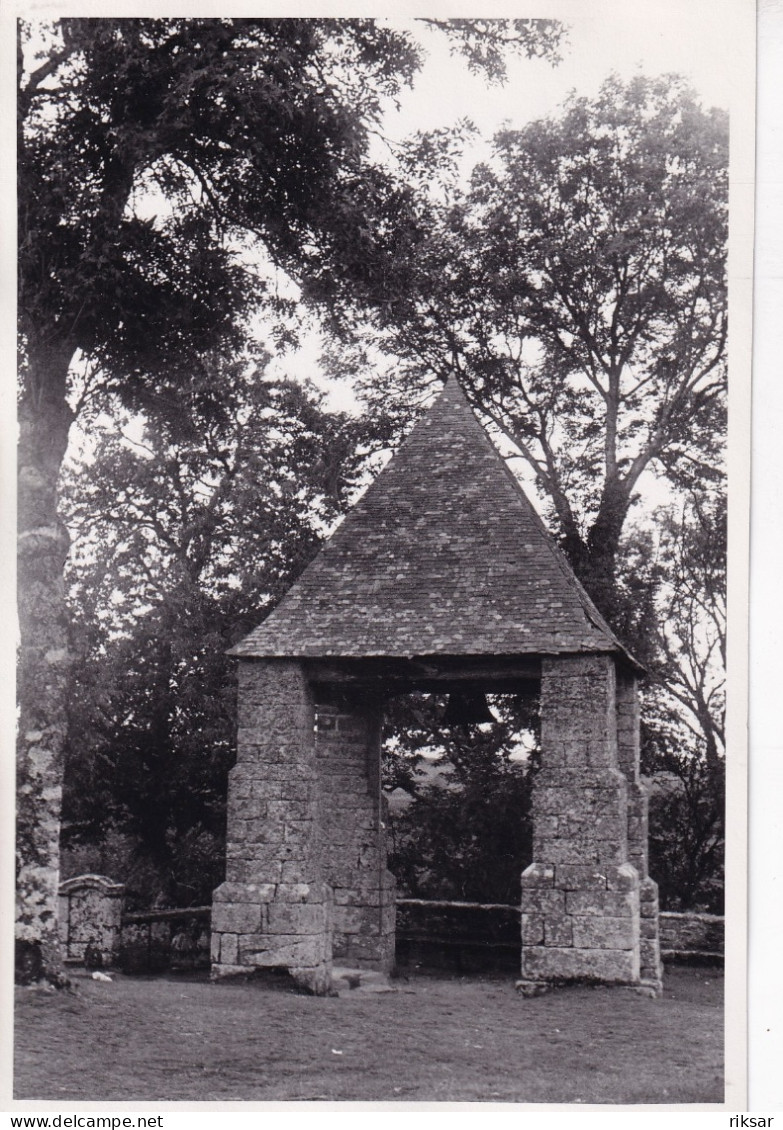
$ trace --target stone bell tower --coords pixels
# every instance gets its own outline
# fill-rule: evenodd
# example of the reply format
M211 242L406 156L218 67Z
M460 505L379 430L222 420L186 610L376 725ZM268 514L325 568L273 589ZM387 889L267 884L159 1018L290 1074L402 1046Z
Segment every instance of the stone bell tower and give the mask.
M270 616L231 652L239 659L238 758L230 775L226 882L214 892L213 975L222 976L270 967L287 969L300 985L319 994L330 990L332 961L389 971L394 955L394 880L386 868L385 807L380 785L380 735L385 700L417 689L445 693L540 693L542 762L533 791L534 857L522 876L521 991L530 994L561 982L579 980L660 988L657 888L647 873L647 795L639 773L638 667L597 611L452 379L349 515Z

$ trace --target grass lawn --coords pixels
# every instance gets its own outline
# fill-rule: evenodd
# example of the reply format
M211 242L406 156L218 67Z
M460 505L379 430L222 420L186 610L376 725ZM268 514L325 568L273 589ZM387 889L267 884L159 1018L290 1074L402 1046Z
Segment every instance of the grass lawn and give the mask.
M311 998L257 982L212 984L196 977L118 977L110 984L78 979L75 992L17 991L14 1097L24 1099L100 1101L209 1100L334 1100L634 1103L722 1103L723 978L717 969L676 967L667 972L664 997L654 1001L624 989L569 987L529 1000L516 993L511 977L471 978L418 974L396 981L395 993L344 992L337 998Z

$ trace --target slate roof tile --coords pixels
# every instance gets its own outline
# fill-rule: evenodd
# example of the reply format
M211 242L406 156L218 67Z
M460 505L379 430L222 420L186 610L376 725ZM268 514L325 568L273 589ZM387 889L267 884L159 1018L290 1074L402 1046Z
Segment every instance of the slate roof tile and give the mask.
M482 428L456 382L452 379L394 456L270 615L230 652L245 657L348 657L436 655L501 655L625 651L586 594L516 480Z

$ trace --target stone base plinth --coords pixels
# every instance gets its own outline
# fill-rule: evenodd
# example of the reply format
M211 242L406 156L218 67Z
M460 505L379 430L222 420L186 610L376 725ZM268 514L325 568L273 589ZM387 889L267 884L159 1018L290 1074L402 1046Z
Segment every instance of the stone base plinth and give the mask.
M522 950L520 991L529 996L535 985L573 981L619 984L638 984L641 978L640 885L636 870L629 864L604 866L548 865L534 863L523 873L521 906Z
M214 892L212 926L212 979L243 974L263 969L286 969L299 987L318 996L331 992L332 946L332 892L327 884L243 884L226 882Z
M640 976L643 984L655 988L658 995L662 990L663 967L660 954L658 886L651 878L643 878L640 885Z
M388 973L394 968L396 915L394 876L384 870L380 877L375 873L370 883L368 875L358 876L351 888L335 887L333 915L333 955L335 960L347 965Z

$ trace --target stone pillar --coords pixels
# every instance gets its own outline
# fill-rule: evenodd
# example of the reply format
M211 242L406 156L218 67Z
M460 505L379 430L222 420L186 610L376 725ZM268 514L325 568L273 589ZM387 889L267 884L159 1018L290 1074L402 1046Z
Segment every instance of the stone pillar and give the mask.
M314 993L327 993L331 986L331 891L323 877L319 787L315 758L314 706L301 664L286 660L244 660L239 663L237 762L229 776L226 880L214 893L212 920L213 977L246 973L263 968L286 968L300 986Z
M648 875L648 785L640 776L640 708L637 679L631 670L620 668L617 675L617 731L619 763L628 783L628 857L640 876L640 975L642 983L659 992L662 987L662 966L660 956L658 886Z
M381 705L366 698L342 699L338 705L317 705L316 754L322 790L325 876L333 890L333 957L337 964L389 972L394 964L395 934L395 880L386 867L386 801L381 792L380 769Z
M543 660L541 693L542 765L533 791L533 861L522 875L522 978L518 986L523 993L534 993L553 983L572 980L633 984L640 982L640 877L628 858L628 789L625 776L618 766L615 663L611 656L559 656Z

